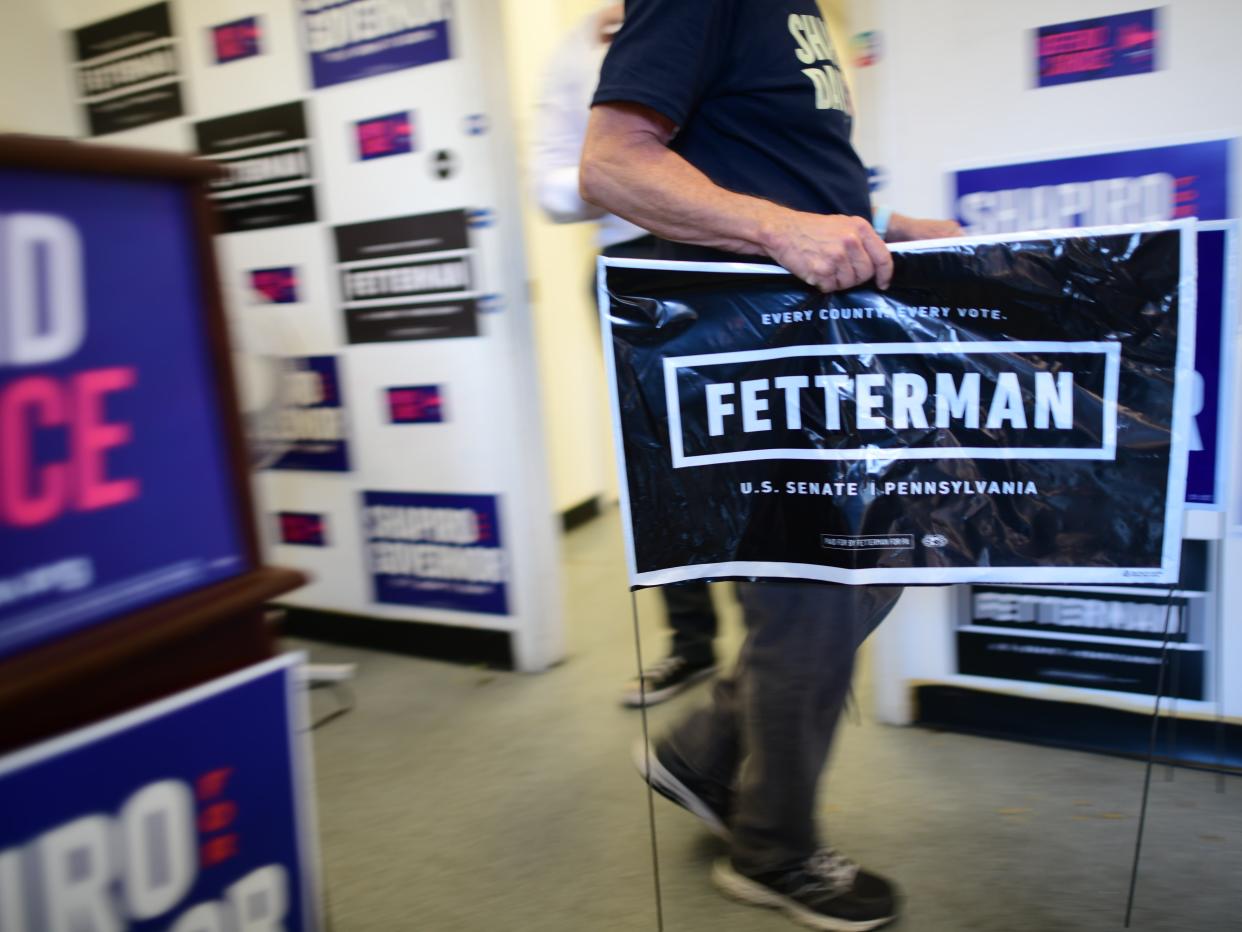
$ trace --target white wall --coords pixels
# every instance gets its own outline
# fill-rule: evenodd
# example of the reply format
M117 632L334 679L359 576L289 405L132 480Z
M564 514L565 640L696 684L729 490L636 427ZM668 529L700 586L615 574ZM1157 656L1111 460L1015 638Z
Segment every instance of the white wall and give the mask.
M29 0L11 0L0 4L0 105L0 132L18 132L36 134L69 136L77 133L76 116L73 112L69 70L65 67L64 35L54 26L54 12L48 4Z

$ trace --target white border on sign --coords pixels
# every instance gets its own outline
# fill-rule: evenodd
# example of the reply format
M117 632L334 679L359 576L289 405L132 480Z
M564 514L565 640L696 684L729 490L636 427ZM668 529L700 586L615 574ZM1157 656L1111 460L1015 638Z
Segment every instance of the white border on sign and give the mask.
M1239 294L1238 287L1237 251L1240 226L1237 220L1200 221L1197 226L1198 231L1225 231L1225 237L1218 370L1217 447L1214 468L1212 503L1186 502L1186 510L1224 512L1226 505L1229 461L1232 455L1233 431L1232 427L1234 406L1232 400L1233 370L1233 351Z
M303 911L309 932L322 929L322 888L315 842L317 837L314 813L312 772L310 766L305 689L298 674L305 666L306 654L299 652L285 654L66 734L15 752L0 758L0 778L77 750L199 703L279 671L283 672L288 699L290 758L293 779L296 843L303 878Z
M1180 228L1182 268L1180 278L1178 332L1174 389L1174 405L1171 435L1170 465L1166 498L1166 519L1164 533L1162 566L1174 570L1163 582L1176 583L1180 577L1180 559L1184 527L1185 493L1187 483L1192 396L1190 388L1195 375L1194 361L1197 318L1197 220L1191 219L1153 225L1153 227Z
M620 500L629 580L633 587L655 586L701 579L751 577L800 579L849 584L945 584L949 572L954 583L988 582L1066 584L1089 583L1173 583L1179 576L1189 439L1186 427L1190 414L1189 379L1193 377L1197 273L1196 220L1183 220L928 240L891 246L894 253L917 252L947 247L1037 241L1059 238L1135 234L1174 230L1180 232L1181 250L1178 329L1172 423L1183 427L1172 430L1161 567L925 567L854 569L799 563L736 561L669 568L641 573L637 570L627 466L622 432L612 330L606 279L608 268L631 268L693 272L768 275L789 275L786 269L770 264L722 262L688 262L600 257L597 262L597 297L620 484Z
M276 659L292 658L285 677L288 707L292 726L289 731L289 752L293 773L295 817L297 821L299 860L303 876L303 915L307 918L308 932L318 932L325 927L324 890L317 842L320 836L317 816L315 780L310 735L313 728L310 709L307 657L305 651L282 655Z
M974 459L1115 460L1116 447L1116 413L1120 368L1120 346L1117 342L1021 341L952 342L930 344L876 343L805 345L758 350L664 358L663 362L666 404L674 469L732 462L775 460L868 461ZM1088 354L1105 356L1105 371L1100 448L1007 447L920 447L828 449L814 448L769 448L731 453L685 455L677 372L683 368L795 357L863 355L932 355L972 353L1008 354L1037 353Z

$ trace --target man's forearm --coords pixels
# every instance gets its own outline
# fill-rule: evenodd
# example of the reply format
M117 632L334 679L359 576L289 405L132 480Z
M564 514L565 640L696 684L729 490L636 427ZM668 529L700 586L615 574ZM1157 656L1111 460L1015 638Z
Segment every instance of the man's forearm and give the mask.
M859 217L801 212L723 189L667 146L676 129L666 117L640 105L598 105L592 112L580 173L580 185L583 198L667 240L714 248L739 255L768 257L803 280L828 292L851 287L874 278L881 289L888 287L892 272L892 257L868 221Z
M621 145L593 146L589 135L580 175L582 198L665 239L747 255L769 255L766 241L785 210L767 201L730 192L718 186L653 135L639 132L624 137Z

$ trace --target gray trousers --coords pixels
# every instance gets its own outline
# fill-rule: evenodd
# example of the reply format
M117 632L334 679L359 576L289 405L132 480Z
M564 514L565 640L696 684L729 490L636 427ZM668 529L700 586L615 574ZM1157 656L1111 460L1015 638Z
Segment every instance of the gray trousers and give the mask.
M706 665L715 662L714 642L717 632L718 624L708 584L700 581L690 583L664 586L660 589L665 605L668 625L672 633L670 653L684 657L688 662L698 665Z
M819 847L815 822L816 791L850 686L856 649L891 610L902 592L900 587L856 587L780 582L738 584L748 633L733 674L716 682L712 702L675 726L666 739L673 751L702 778L734 790L735 804L730 820L733 839L731 852L734 865L748 874L780 869L802 862Z

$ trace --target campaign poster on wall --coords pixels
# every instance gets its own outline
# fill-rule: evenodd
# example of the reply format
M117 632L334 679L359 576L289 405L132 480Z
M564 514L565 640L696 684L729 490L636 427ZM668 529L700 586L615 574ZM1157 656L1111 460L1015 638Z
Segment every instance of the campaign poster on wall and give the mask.
M0 343L0 578L0 656L238 574L248 568L229 451L208 345L197 244L185 188L181 183L0 168L0 255L5 256L5 273L0 278L0 317L7 335Z
M98 136L132 129L181 116L183 112L179 62L170 16L169 3L162 2L87 25L72 32L76 65L76 82L87 119L88 135Z
M1193 224L1180 223L1057 235L949 240L896 248L894 285L884 293L865 286L826 296L773 266L601 259L601 303L619 454L630 581L637 586L726 577L799 578L846 584L995 582L1098 583L1170 582L1177 579L1186 468L1195 300Z
M1204 221L1230 217L1230 163L1233 140L1217 140L956 170L953 175L953 213L970 234L987 234L1161 221L1193 217Z
M328 546L327 525L326 517L319 513L299 512L286 512L276 514L278 541L283 544L297 546L324 547Z
M496 615L508 614L508 563L502 540L496 496L484 495L364 491L362 498L365 543L375 602Z
M218 214L221 233L233 233L314 222L317 218L313 164L303 101L296 101L199 122L194 126L199 154L214 160L226 169L227 175L211 182L212 198Z
M299 276L297 267L284 266L250 270L246 277L251 304L290 304L299 302Z
M6 816L0 822L0 912L6 930L252 930L314 932L322 927L304 719L297 675L303 657L289 654L0 759L0 792Z
M262 30L260 18L253 16L210 27L211 49L215 64L225 64L260 55L262 51Z
M321 88L447 60L452 57L453 0L299 0L305 48L308 54L313 88Z
M281 374L280 409L257 427L256 445L278 454L268 469L343 472L350 471L348 429L337 356L288 357L284 360Z
M1062 597L1043 592L975 587L970 598L971 622L956 631L957 670L961 674L1093 689L1200 700L1205 698L1206 649L1200 644L1188 642L1184 626L1190 610L1186 599L1174 599L1170 610L1168 595L1128 596L1082 593ZM1165 638L1166 615L1169 627L1167 659L1161 643Z
M414 132L414 120L411 112L403 111L395 113L360 120L355 123L355 136L358 158L364 161L412 152L416 147Z
M385 393L389 419L391 424L422 424L443 423L445 419L443 400L444 391L440 385L419 385L388 388Z
M970 233L1001 233L1125 222L1161 221L1194 216L1203 221L1217 221L1229 216L1231 140L1212 141L961 170L954 173L955 213ZM1222 366L1221 348L1231 343L1232 302L1224 299L1228 268L1223 230L1199 235L1200 261L1194 415L1187 500L1193 507L1218 507L1223 458L1218 456L1226 425L1219 417L1221 393L1227 390L1227 367Z
M1089 19L1043 26L1034 31L1038 88L1153 72L1157 69L1158 25L1159 9L1146 9Z
M334 229L340 283L348 342L361 343L467 337L477 336L477 297L473 292L472 254L464 209L347 224Z

